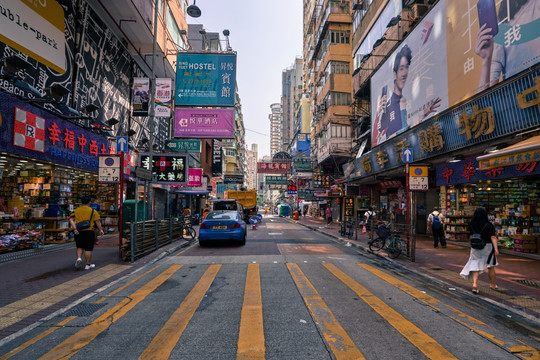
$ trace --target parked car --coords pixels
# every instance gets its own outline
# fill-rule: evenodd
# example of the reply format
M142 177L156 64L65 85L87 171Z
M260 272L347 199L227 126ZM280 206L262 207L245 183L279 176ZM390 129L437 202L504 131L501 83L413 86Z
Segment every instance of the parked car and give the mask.
M232 241L237 242L242 245L245 245L247 233L247 226L238 211L231 210L210 211L202 222L199 229L199 243L202 247L213 241Z
M219 200L215 200L211 203L212 205L212 211L225 210L223 211L230 210L234 210L238 211L241 217L245 222L245 216L244 209L241 203L236 200L232 199L227 199L225 200L221 199L217 199Z

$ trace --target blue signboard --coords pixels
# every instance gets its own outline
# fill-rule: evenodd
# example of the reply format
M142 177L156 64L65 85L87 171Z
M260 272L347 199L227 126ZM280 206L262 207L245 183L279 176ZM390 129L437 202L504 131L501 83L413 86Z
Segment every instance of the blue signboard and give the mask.
M215 54L207 53L203 54L183 53L179 53L177 57L176 86L176 93L175 104L180 105L203 106L234 106L235 81L236 73L236 54Z
M420 161L512 134L540 126L540 108L535 98L531 97L537 86L535 82L540 82L540 68L506 82L504 86L476 98L422 123L412 130L397 136L379 146L375 147L369 152L349 163L344 165L344 172L348 181L372 175L403 166L403 149L409 148L415 161Z
M127 152L128 150L128 137L126 136L117 136L117 152Z
M111 144L107 139L84 129L70 122L61 119L45 111L30 105L4 93L0 93L0 112L1 116L0 133L0 151L11 153L39 160L49 161L55 163L97 172L99 167L99 154L111 154ZM20 126L25 122L27 126Z
M536 160L526 163L483 170L479 170L479 165L475 158L468 159L458 162L449 163L442 165L436 166L436 186L461 184L462 183L473 183L481 181L504 179L516 177L521 177L531 175L540 175L540 151L536 151L537 156Z

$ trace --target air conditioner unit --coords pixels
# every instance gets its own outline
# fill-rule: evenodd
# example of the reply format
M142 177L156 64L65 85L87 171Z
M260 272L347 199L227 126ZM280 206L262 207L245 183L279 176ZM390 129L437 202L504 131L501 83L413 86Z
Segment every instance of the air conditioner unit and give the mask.
M355 0L353 4L353 11L355 11L362 10L364 7L364 0Z
M419 19L423 17L427 12L429 9L429 5L418 4L414 4L411 9L412 11L412 17L415 19Z

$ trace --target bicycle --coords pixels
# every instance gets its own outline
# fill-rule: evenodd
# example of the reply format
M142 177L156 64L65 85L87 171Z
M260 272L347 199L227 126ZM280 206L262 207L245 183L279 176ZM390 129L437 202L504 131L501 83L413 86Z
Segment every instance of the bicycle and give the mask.
M191 217L187 216L185 217L184 218L184 224L182 234L182 238L185 239L195 239L196 237L196 230L193 228L192 223Z
M376 230L378 237L373 240L369 242L369 249L373 252L378 251L385 247L388 253L389 258L393 259L397 258L405 247L405 243L401 238L398 233L394 231L392 237L392 230L385 225L379 225ZM389 238L391 240L388 242Z
M351 239L354 233L353 227L353 223L344 221L344 222L341 223L341 227L339 232L341 236L346 236L350 239Z

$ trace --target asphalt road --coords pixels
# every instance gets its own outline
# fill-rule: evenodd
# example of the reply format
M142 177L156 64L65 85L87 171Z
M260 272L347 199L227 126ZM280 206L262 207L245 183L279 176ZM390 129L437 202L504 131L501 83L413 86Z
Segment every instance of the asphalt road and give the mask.
M197 244L145 267L33 329L0 346L0 359L137 359L429 359L491 359L540 358L539 328L525 319L503 315L498 307L464 292L449 292L440 285L385 260L335 242L323 235L277 217L269 217L255 230L249 230L247 244L243 246L224 244L202 247Z

